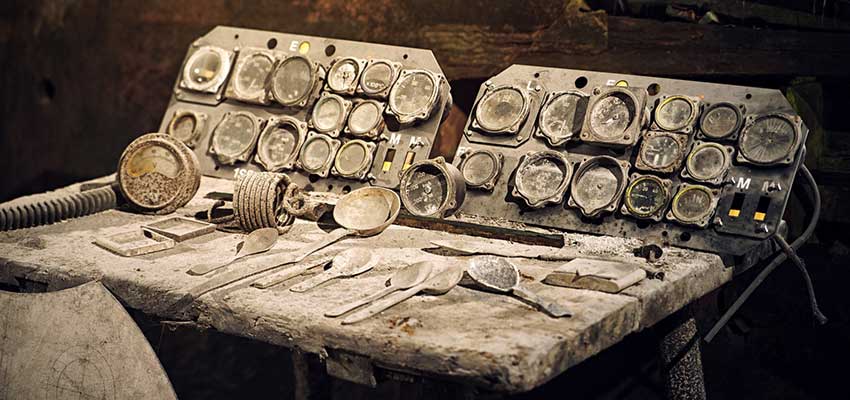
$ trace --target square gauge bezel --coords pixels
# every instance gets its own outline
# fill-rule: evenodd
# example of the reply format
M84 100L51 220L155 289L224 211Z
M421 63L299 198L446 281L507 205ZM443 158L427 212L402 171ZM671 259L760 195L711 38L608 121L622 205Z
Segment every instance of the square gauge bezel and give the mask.
M269 80L275 70L277 58L274 52L260 48L248 47L244 47L239 50L232 70L230 79L228 81L225 92L225 97L243 102L252 104L269 105ZM246 94L239 90L237 81L239 77L240 72L247 62L255 56L266 57L269 61L271 65L269 72L264 78L263 87L263 91L255 95Z
M314 102L309 114L309 120L308 124L311 129L318 133L322 133L335 138L339 137L341 133L345 128L348 116L352 108L352 101L341 96L340 95L328 92L322 92L321 96ZM327 101L338 101L342 107L342 113L341 118L335 126L331 128L323 128L316 125L314 117L319 105Z
M737 141L740 132L746 121L745 116L747 112L747 107L743 104L737 104L729 102L720 101L715 103L703 103L700 113L698 125L696 131L696 138L707 141L730 142ZM735 111L737 122L732 130L726 135L716 137L706 134L704 128L706 118L714 108L727 107Z
M368 179L374 159L375 153L377 147L374 143L360 139L350 139L341 144L337 150L333 158L333 165L331 169L331 174L347 179L364 180ZM339 157L347 146L351 146L353 145L362 146L366 151L366 157L362 166L358 169L350 173L340 172L337 166Z
M256 147L258 137L264 126L264 120L251 112L245 111L228 111L222 117L213 129L210 135L210 141L208 153L214 155L218 163L224 165L232 165L237 162L247 162L254 151ZM240 153L231 155L221 153L215 149L215 138L219 133L217 131L226 120L236 116L245 116L252 119L254 123L253 135L251 140L251 144L244 149Z
M440 104L440 99L444 91L448 92L445 77L441 74L435 73L429 70L423 69L403 69L394 83L387 97L387 105L385 113L393 117L400 127L406 127L429 119ZM427 108L411 113L405 113L398 110L396 96L399 86L406 77L415 74L425 74L432 80L434 87L432 91L429 95ZM450 107L450 102L445 105Z
M528 118L531 105L531 97L526 89L518 85L507 84L501 85L496 85L485 83L486 89L476 101L471 116L471 128L477 131L492 135L503 136L512 136L517 134ZM490 129L483 126L479 120L480 105L489 95L501 90L513 90L521 94L523 104L519 116L515 122L503 129Z
M502 173L502 169L504 164L504 155L500 152L496 152L486 149L467 149L458 155L458 169L463 177L467 187L473 189L477 189L485 191L492 191L495 187L495 185ZM464 171L467 166L467 161L473 156L479 154L483 154L493 160L494 170L483 182L470 182L466 177Z
M682 182L677 185L674 189L673 194L670 200L668 210L665 216L667 220L672 221L685 226L695 226L701 228L705 228L709 223L716 212L720 193L719 189L697 184L693 184ZM709 206L710 210L702 218L691 221L679 219L676 212L676 202L681 193L683 193L687 190L699 190L708 192L711 196L711 203Z
M670 179L666 179L650 174L632 173L623 193L622 201L622 205L619 213L639 219L652 220L657 222L663 219L670 205L673 195L673 183ZM634 211L629 207L629 196L633 185L639 181L648 179L655 181L661 185L666 191L666 198L663 206L654 212L646 214L641 214Z
M752 114L746 116L744 125L736 142L736 161L742 163L760 167L768 167L782 165L788 165L794 162L799 149L801 145L802 129L802 120L799 116L781 112L772 112L754 115ZM752 129L756 122L763 118L773 118L775 117L782 118L789 122L792 126L794 130L795 140L794 144L785 157L777 161L764 163L751 160L745 154L742 144L749 129Z
M374 99L354 99L345 122L343 131L345 134L356 138L377 139L383 131L386 124L384 118L386 108L386 104ZM351 117L355 110L364 104L374 104L379 110L378 116L379 120L376 125L375 125L367 131L362 133L354 133L350 127Z
M698 97L675 94L673 95L664 95L659 97L656 101L651 114L652 118L651 129L658 131L675 132L691 133L700 117L702 101ZM663 123L659 123L657 116L658 111L669 102L676 100L683 100L688 102L691 106L692 112L685 124L678 126L667 126Z
M616 86L602 86L594 88L587 107L580 137L583 142L600 146L617 147L624 147L633 146L639 138L640 134L645 122L646 103L648 95L647 90L643 88ZM607 138L599 136L592 128L591 119L594 108L598 102L615 93L621 93L631 98L634 103L635 109L635 113L634 117L621 136L616 138Z
M262 166L266 171L273 172L278 172L284 170L292 170L300 154L300 150L306 139L307 135L307 123L290 116L283 116L279 117L270 117L257 140L256 152L254 161ZM298 135L298 142L295 147L293 153L284 162L276 163L266 159L261 148L263 145L263 139L270 134L274 128L286 124L296 127Z
M338 149L341 145L341 141L328 135L311 131L310 131L301 147L296 163L297 168L302 171L318 176L322 178L327 178L334 163ZM329 155L322 167L318 169L311 169L304 166L302 159L306 153L305 152L307 145L314 140L322 140L328 143L329 151Z
M682 165L683 161L689 150L689 140L690 138L688 134L674 132L660 131L644 131L641 136L641 141L638 148L634 164L635 168L644 171L655 172L667 174L678 170ZM644 158L644 151L649 139L655 137L668 137L676 141L679 146L679 151L674 161L667 166L658 168L651 165Z
M592 156L583 158L581 162L575 167L571 181L569 197L566 204L568 207L576 209L583 215L590 218L596 218L606 214L614 212L619 207L623 193L629 182L629 169L630 165L627 160L620 160L610 156L604 155L599 156ZM579 180L586 172L590 168L603 163L613 164L611 168L615 166L619 172L621 180L620 184L613 198L608 204L603 207L595 209L587 209L575 200L575 192L578 186Z
M201 139L206 130L209 117L208 113L186 109L175 109L166 128L166 134L174 137L180 140L190 148L195 148L195 147ZM173 134L175 124L179 119L184 117L192 117L196 122L195 127L190 137L185 140L179 138Z
M274 53L278 56L275 64L268 78L267 88L268 98L270 102L272 101L281 107L301 109L312 103L319 97L323 87L326 75L326 71L321 64L304 55L298 54L288 55L280 53ZM274 88L274 78L278 72L287 63L293 59L304 59L311 67L311 86L302 98L291 102L280 99Z
M541 104L534 130L534 136L543 139L552 147L557 147L569 142L578 139L583 128L583 123L587 110L590 95L579 90L564 90L550 92L545 95ZM558 98L565 95L576 96L580 97L576 109L576 124L571 135L560 139L553 139L545 130L542 123L545 113L554 101Z
M213 45L196 43L191 44L190 51L181 67L180 77L178 85L179 89L188 91L198 95L213 95L218 100L222 99L225 85L232 69L235 56L235 52ZM220 71L210 83L200 84L192 81L188 76L188 68L194 60L194 58L205 51L211 51L218 55L222 63Z
M326 72L325 83L325 91L341 95L354 95L359 85L361 76L364 69L367 65L368 61L360 58L349 56L342 57L337 57L331 61ZM358 68L355 77L350 86L341 88L334 88L331 84L331 79L335 68L343 63L348 61L353 62Z
M721 185L725 179L732 164L735 154L735 149L731 146L709 141L701 141L697 140L693 145L685 158L684 167L681 172L682 177L693 181L711 185ZM712 178L701 178L694 175L690 167L690 163L696 151L705 147L714 147L726 154L725 162L720 173Z
M378 99L385 100L388 96L393 86L398 78L403 67L401 63L386 59L371 59L366 64L361 71L356 88L355 94ZM392 72L391 78L387 87L378 91L369 90L366 88L364 83L365 73L369 68L377 64L387 64L390 68Z

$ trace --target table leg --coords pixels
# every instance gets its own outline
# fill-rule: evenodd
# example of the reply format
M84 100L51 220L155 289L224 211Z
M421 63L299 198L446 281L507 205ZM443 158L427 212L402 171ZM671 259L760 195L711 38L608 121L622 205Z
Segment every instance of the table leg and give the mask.
M706 399L706 393L699 344L700 340L694 318L689 307L685 307L667 318L659 324L662 336L659 345L659 352L661 359L662 370L667 398L675 400L684 399Z

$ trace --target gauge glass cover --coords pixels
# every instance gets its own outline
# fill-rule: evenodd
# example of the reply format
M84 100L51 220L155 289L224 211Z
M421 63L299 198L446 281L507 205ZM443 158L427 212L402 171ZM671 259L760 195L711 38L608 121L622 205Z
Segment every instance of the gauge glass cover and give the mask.
M543 134L553 142L562 142L567 140L580 132L581 128L581 118L584 115L577 115L578 107L582 97L576 94L570 93L565 93L552 98L544 107L540 115L539 127Z
M602 165L597 165L587 169L579 177L578 175L573 183L572 197L573 201L584 209L593 211L601 209L606 207L615 201L620 192L620 178L609 167Z
M656 214L664 208L668 200L668 193L660 179L649 176L643 176L632 181L626 191L626 206L629 212L636 216L644 217Z
M284 122L275 125L264 135L261 138L258 145L258 149L263 159L267 160L271 165L282 165L293 159L297 152L300 139L300 133L297 128L290 123Z
M422 72L414 72L401 76L393 88L389 100L391 109L397 114L403 116L409 116L421 114L427 114L433 106L435 101L436 83L433 77L426 73Z
M680 130L688 126L694 116L694 105L689 101L682 97L670 97L663 101L655 111L655 119L658 126L664 130L673 131Z
M315 77L313 67L307 58L300 57L291 57L284 60L275 70L271 80L271 85L272 93L276 100L284 105L293 105L298 103L308 97L313 86Z
M345 108L341 100L335 96L324 96L315 104L312 116L312 120L314 128L321 132L325 132L334 131L339 129L345 117Z
M694 149L693 153L689 156L686 165L688 173L693 177L700 180L709 180L714 178L723 173L728 161L728 155L723 147L711 144L705 144Z
M180 173L182 166L178 155L171 150L165 147L151 144L140 148L132 154L128 155L128 160L122 185L133 203L145 208L155 209L164 207L179 195L180 189L179 184L176 179Z
M255 99L264 98L265 94L266 81L272 69L273 65L271 58L264 54L255 53L249 55L247 59L243 62L239 63L239 70L235 72L236 77L234 83L236 91L243 98Z
M771 164L782 160L790 155L796 144L796 131L794 125L786 119L778 116L766 116L758 119L742 133L739 146L741 153L746 159L759 164Z
M184 114L175 115L175 119L170 127L170 134L182 142L187 143L193 140L198 123L197 117L193 114L189 113L182 113Z
M366 101L358 104L352 108L347 124L350 132L355 135L361 135L369 132L379 125L382 119L382 112L377 103L370 101Z
M343 175L349 175L354 174L366 167L368 162L368 152L365 146L359 142L351 141L342 146L339 150L335 162L335 166L338 172Z
M226 156L232 157L236 157L248 150L252 146L256 129L256 124L253 119L243 114L231 114L224 119L215 130L213 141L213 148L216 153Z
M211 92L215 92L223 81L228 71L230 64L230 60L226 58L226 52L210 47L202 47L190 56L183 72L183 80L186 87L192 90Z
M407 184L401 189L405 191L405 197L411 202L404 204L411 212L417 215L432 215L438 213L443 205L448 199L448 184L447 179L443 172L434 165L424 164L419 166L412 172Z
M369 65L364 69L360 80L360 84L363 91L368 94L374 94L383 92L388 89L389 89L392 84L395 73L394 69L386 62L376 62Z
M543 157L524 165L521 170L517 171L516 178L516 186L520 193L535 202L544 199L551 198L560 194L561 185L564 181L569 178L568 174L570 173L567 166L551 158Z
M675 217L681 221L686 222L693 222L698 221L706 217L712 210L712 203L713 199L711 193L700 187L686 187L675 196L672 210Z
M502 87L486 93L477 106L475 116L477 123L486 131L494 132L507 131L520 122L525 115L526 106L526 99L519 90L511 87Z
M700 128L703 134L708 137L718 139L727 137L733 134L740 125L740 114L735 110L731 104L719 104L706 111L701 121Z
M317 171L327 166L332 156L333 156L331 144L327 141L317 137L312 138L314 139L308 139L301 152L301 162L305 169L309 171Z
M328 84L332 91L343 92L352 90L355 86L357 82L357 78L360 71L360 65L353 59L346 58L338 61L331 67L328 76Z
M682 149L679 142L670 136L664 135L654 135L645 139L640 149L642 161L651 168L656 169L663 169L669 167L678 161L681 155Z
M623 93L614 92L601 99L594 104L590 116L590 127L596 135L604 139L615 139L623 136L635 117L635 105L632 99Z
M471 154L464 160L462 174L468 184L474 186L479 186L484 184L488 181L492 179L497 172L498 162L490 153L480 151Z

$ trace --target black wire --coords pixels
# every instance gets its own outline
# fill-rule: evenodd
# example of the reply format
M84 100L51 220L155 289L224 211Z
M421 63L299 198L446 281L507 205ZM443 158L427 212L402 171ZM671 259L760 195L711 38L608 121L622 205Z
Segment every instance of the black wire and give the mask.
M780 246L786 255L790 258L800 271L803 277L809 297L811 309L814 316L820 324L825 324L827 320L826 316L821 312L818 306L812 282L805 265L802 259L798 256L796 252L781 236L777 235L774 239Z

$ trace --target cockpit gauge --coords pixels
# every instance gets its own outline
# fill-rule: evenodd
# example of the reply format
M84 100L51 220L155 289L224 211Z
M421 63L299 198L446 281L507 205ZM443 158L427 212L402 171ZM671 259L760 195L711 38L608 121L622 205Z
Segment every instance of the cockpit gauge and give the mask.
M243 111L231 111L226 113L213 131L209 152L215 156L220 164L231 165L239 161L244 162L248 160L254 149L261 129L262 121L258 117L251 113Z
M167 214L186 204L195 194L200 184L199 163L194 153L179 140L171 136L163 134L147 134L136 139L124 150L119 162L117 176L118 185L123 196L136 208L143 212L158 214Z
M582 127L587 105L588 96L580 91L569 90L549 93L544 102L538 117L538 125L535 134L545 139L552 146L558 146L579 135Z
M549 204L561 203L573 173L573 167L565 155L560 152L546 150L538 152L530 152L524 156L515 172L514 181L513 195L524 200L527 205L532 208L541 208Z
M491 86L486 88L475 108L472 124L473 129L493 134L506 135L516 134L528 116L530 103L529 96L522 88L511 86Z
M699 113L699 99L691 97L678 95L666 96L660 98L657 105L654 110L654 123L656 128L667 131L688 132L691 131Z
M272 98L282 106L300 108L306 106L314 92L318 89L320 83L324 78L324 72L320 65L302 56L290 56L278 62L271 74L269 85Z
M609 156L595 156L584 160L576 169L571 187L568 205L579 209L584 216L595 217L605 212L613 211L617 208L628 178L628 163Z
M488 191L493 189L501 173L503 162L503 155L500 153L495 153L489 150L468 150L460 155L460 159L459 168L466 183L469 188L474 188Z
M643 138L635 162L635 167L642 170L653 171L664 173L669 173L679 168L684 158L688 144L688 135L670 132L654 131L648 131L643 134Z
M368 176L374 156L376 145L373 143L358 139L354 139L346 142L337 151L332 169L333 174L344 178L361 180L365 180Z
M255 161L264 167L266 171L276 172L292 169L298 157L299 151L306 138L307 124L290 116L271 117L259 137Z
M310 132L302 147L299 155L297 164L299 168L308 173L322 177L327 177L333 164L336 153L340 146L340 141L327 135Z
M197 92L210 93L214 94L218 93L226 79L230 71L233 57L233 53L218 47L212 46L201 46L189 57L184 66L179 87Z
M800 144L801 126L801 119L797 116L793 116L781 113L775 113L756 116L748 116L746 124L741 133L738 143L739 150L737 160L743 162L765 166L791 163L794 158L794 154Z
M402 70L398 78L389 93L387 113L395 117L400 125L407 125L430 118L437 105L439 99L443 77L427 70Z
M649 219L658 221L662 218L670 200L672 183L670 180L664 179L651 175L632 174L629 184L626 188L621 212L626 215L630 215L637 218L644 219Z
M352 105L351 101L345 99L337 95L325 92L316 102L311 112L310 125L315 131L326 134L333 137L338 137L344 126L347 117Z
M699 137L708 138L718 140L733 140L737 138L737 134L744 122L743 111L744 107L725 102L719 103L707 104L700 118L699 127Z
M231 98L245 102L259 104L269 104L268 98L267 84L274 65L275 59L272 53L261 49L251 48L243 48L240 51L225 93L227 98Z
M682 183L678 188L677 192L673 198L671 208L667 215L667 219L672 220L685 225L690 225L700 227L706 227L716 207L719 191L705 186Z
M197 144L206 128L206 124L209 116L205 113L188 110L176 110L166 129L166 133L178 139L192 149Z
M383 113L385 106L384 104L375 100L357 100L353 105L349 114L345 128L346 133L356 137L372 138L373 139L379 136L384 126Z
M722 183L730 166L734 150L731 146L725 146L717 143L697 141L687 158L685 168L682 172L682 176L700 182L717 185Z
M351 95L356 91L361 73L366 65L366 61L352 57L336 58L332 63L327 74L327 86L330 91L340 94Z
M647 94L645 89L627 87L607 86L595 88L589 102L580 137L584 142L606 146L630 146L635 144L638 138L643 120L643 113Z
M446 163L442 156L431 160L423 160L414 163L402 174L399 189L401 201L407 211L417 216L443 218L451 215L461 206L465 199L466 187L464 180L459 170L451 164Z
M360 76L359 82L356 93L381 99L385 99L389 93L392 86L398 77L402 66L400 63L387 60L370 60L364 68Z

